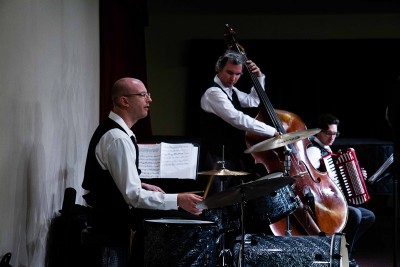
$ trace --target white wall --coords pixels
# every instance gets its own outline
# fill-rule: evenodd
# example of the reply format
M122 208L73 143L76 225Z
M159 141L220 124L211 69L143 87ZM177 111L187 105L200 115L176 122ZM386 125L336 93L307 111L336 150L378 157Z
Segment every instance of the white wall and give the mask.
M88 143L95 128L98 124L99 110L99 28L98 16L99 4L97 0L0 0L0 126L1 130L0 151L0 257L7 252L12 252L11 265L15 267L26 266L44 266L46 238L50 221L58 212L61 207L65 188L70 187L77 189L78 203L83 203L81 185Z

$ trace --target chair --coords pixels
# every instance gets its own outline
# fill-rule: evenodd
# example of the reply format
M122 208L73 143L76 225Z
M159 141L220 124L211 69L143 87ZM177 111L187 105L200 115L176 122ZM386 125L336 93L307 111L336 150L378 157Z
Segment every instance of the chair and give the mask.
M72 224L74 216L74 208L76 197L76 189L69 187L64 190L64 196L62 205L60 220L60 225L61 229L59 238L61 242L57 249L57 259L61 260L61 264L66 267L69 261L68 259L73 253L72 247L73 242L72 233Z
M88 255L88 251L84 250L80 241L80 233L87 223L86 210L83 206L75 204L76 196L76 189L69 187L65 189L63 198L62 207L59 211L59 215L54 218L51 222L47 238L46 250L45 265L49 267L66 267L73 266L80 267L87 266L85 260L86 255Z
M81 231L81 243L85 246L95 248L97 252L96 255L96 259L93 259L93 266L110 267L127 267L130 259L130 245L131 237L128 233L119 231L99 232L89 226Z

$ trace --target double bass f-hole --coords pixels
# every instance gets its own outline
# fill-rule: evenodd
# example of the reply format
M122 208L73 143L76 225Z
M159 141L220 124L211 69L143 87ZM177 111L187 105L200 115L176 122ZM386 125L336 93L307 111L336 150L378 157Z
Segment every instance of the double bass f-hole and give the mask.
M292 235L317 234L321 232L329 234L340 232L345 226L348 212L346 199L340 190L327 174L316 170L309 161L305 151L310 142L307 138L288 145L282 150L282 148L276 148L271 150L251 153L256 163L262 163L267 171L269 173L285 171L290 176L295 178L293 186L296 197L300 202L297 209L290 216L290 223L288 217L269 225L274 235L285 235L289 230ZM251 78L254 87L260 99L259 113L255 118L275 127L277 131L284 135L287 132L293 132L307 129L301 118L295 114L284 110L274 109L263 87L260 83L255 74L251 72L247 64L243 64ZM238 44L235 37L236 33L226 24L226 34L224 35L228 48L242 54L245 60L248 60L242 46ZM265 137L248 132L246 132L246 145L250 147L260 142L265 140ZM289 150L290 154L285 152L285 149ZM286 226L290 225L290 230Z
M315 183L319 183L321 182L321 178L319 177L315 178L313 174L308 167L307 164L306 165L303 161L299 161L299 163L300 163L306 168L307 172L307 173L310 177ZM300 174L301 176L302 177L306 174L304 173Z

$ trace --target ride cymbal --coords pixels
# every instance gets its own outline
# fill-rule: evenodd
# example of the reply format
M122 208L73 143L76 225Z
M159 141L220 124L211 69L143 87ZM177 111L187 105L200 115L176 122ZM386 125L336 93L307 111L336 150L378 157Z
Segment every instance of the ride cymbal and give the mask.
M198 174L203 175L224 176L239 176L248 175L249 173L241 171L231 171L227 169L223 168L224 169L212 170L199 172Z
M258 152L270 150L288 145L304 139L316 134L320 132L322 130L318 128L314 128L316 129L302 130L288 133L281 135L268 139L256 144L249 148L244 151L246 153Z
M282 172L276 172L278 173L273 173L253 181L229 188L226 190L215 194L198 203L196 207L200 209L205 209L218 208L236 204L242 202L244 197L246 201L252 199L265 195L293 182L294 180L293 178L288 176L284 177Z

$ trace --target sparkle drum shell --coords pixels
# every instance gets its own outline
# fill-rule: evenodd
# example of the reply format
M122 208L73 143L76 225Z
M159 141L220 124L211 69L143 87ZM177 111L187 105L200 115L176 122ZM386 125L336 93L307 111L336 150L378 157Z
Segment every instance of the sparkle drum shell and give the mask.
M293 189L289 184L279 189L262 197L249 200L247 204L246 213L246 222L255 225L259 225L259 227L263 227L269 230L269 225L278 221L284 218L294 212L298 206Z
M278 236L256 235L246 234L243 254L244 258L245 266L281 267L298 267L302 266L307 267L313 266L318 267L347 267L349 263L348 260L348 255L345 238L343 234L335 234L331 236ZM240 253L241 237L238 237L238 241L234 249L234 256L236 264Z
M164 266L180 266L184 267L191 266L216 266L217 254L217 241L218 231L217 226L214 222L197 220L171 219L153 219L153 220L144 220L144 266L155 266L159 267Z

